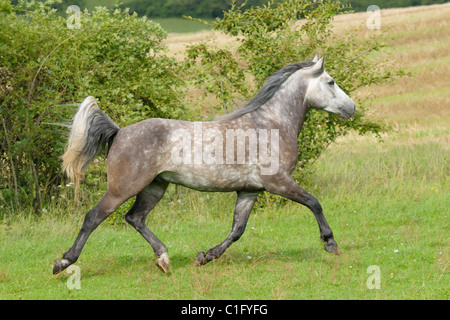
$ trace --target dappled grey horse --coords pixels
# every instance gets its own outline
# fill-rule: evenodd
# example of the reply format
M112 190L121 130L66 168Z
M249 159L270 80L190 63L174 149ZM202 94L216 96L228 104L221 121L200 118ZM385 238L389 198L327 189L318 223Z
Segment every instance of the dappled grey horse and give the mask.
M149 230L145 223L146 217L163 196L169 183L182 185L196 190L215 192L238 192L231 232L223 242L209 250L198 254L196 264L203 265L214 259L219 258L230 245L241 237L258 194L265 191L282 196L306 206L312 211L317 221L325 250L337 254L338 248L318 200L301 188L291 176L298 159L297 140L308 109L315 108L338 114L348 119L355 113L355 104L338 86L324 68L324 56L319 60L317 54L312 61L291 64L279 70L269 77L257 95L241 109L210 122L192 122L164 119L149 119L120 129L108 116L99 109L93 97L86 98L73 118L67 150L63 156L63 170L78 185L89 164L106 146L110 145L107 160L107 191L99 203L86 214L84 222L72 247L59 259L54 260L53 273L59 273L77 260L91 232L124 202L132 197L136 196L134 204L124 218L150 243L157 258L156 265L166 273L170 265L167 247Z

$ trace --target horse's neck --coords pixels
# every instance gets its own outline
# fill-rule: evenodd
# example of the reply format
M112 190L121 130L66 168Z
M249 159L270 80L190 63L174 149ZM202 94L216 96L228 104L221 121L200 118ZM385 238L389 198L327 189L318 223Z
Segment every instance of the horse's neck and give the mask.
M306 88L299 87L298 84L294 91L288 85L280 89L280 90L273 98L264 105L254 111L252 116L255 120L259 119L271 126L284 129L296 138L298 137L306 116L307 108L306 104L304 102L304 97Z

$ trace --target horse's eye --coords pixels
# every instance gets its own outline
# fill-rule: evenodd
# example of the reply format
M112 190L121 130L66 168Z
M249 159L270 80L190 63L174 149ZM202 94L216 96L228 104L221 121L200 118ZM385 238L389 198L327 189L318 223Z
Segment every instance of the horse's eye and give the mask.
M327 83L331 86L333 86L335 84L334 79L332 79Z

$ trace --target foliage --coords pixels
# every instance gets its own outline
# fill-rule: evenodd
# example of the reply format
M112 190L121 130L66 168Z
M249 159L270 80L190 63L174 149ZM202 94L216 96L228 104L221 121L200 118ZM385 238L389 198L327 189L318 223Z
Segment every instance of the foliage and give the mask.
M184 15L206 18L210 18L223 17L223 13L227 11L231 8L232 1L228 0L139 0L124 1L123 7L127 7L141 15L146 15L150 17L180 17ZM375 4L382 8L403 7L421 5L426 5L436 3L442 3L447 0L379 0L374 3L373 0L344 0L341 2L351 4L353 8L358 11L366 11L368 6ZM257 6L262 7L268 0L239 0L238 4L246 3L246 8L256 7ZM275 0L274 3L280 3L284 0ZM90 1L91 3L96 1Z
M229 7L230 0L210 1L212 0L128 0L130 1L125 1L123 6L131 8L131 10L150 17L180 17L185 14L213 18L221 16L223 11Z
M63 17L52 6L60 2L55 0L47 0L43 2L21 1L15 6L8 1L0 0L0 9L0 184L2 205L13 206L33 204L36 212L43 201L51 195L64 180L60 172L60 160L66 140L67 129L51 123L65 123L74 115L76 108L73 103L80 102L88 95L96 96L102 108L121 126L151 117L178 118L183 111L181 104L183 79L178 76L177 67L174 60L166 56L163 41L167 35L160 26L144 17L139 19L136 14L129 15L129 10L97 8L91 14L87 11L80 12L80 28L68 28L67 20L71 16Z
M247 96L245 77L244 71L236 60L231 52L225 49L215 48L210 48L204 43L191 46L187 51L187 57L185 61L185 68L193 85L202 89L204 93L205 99L210 93L221 100L223 108L225 112L234 104L235 93L238 92Z
M222 19L217 18L212 27L237 38L238 43L236 53L230 50L216 48L213 44L201 43L189 47L186 63L196 86L200 88L211 88L207 91L220 101L219 105L232 106L231 97L249 96L249 83L253 83L253 93L261 87L267 77L282 67L294 62L310 60L317 51L326 55L326 69L345 92L350 94L358 88L383 81L393 76L380 61L367 58L368 54L379 50L383 45L375 35L365 40L357 40L357 29L340 37L333 33L331 22L335 15L349 9L338 1L317 0L311 1L297 1L289 0L279 4L269 3L263 6L244 10L243 5L232 4L231 9L225 13ZM314 110L309 111L298 141L300 161L295 176L299 181L305 172L328 145L338 137L353 129L362 134L368 132L379 133L381 129L379 124L369 121L365 116L365 104L359 101L357 114L351 121L343 121L337 116ZM238 72L236 66L245 66L245 69ZM303 18L303 24L297 21Z
M144 15L153 18L181 17L184 15L206 18L210 18L223 17L223 13L231 8L232 0L62 0L62 3L53 5L62 13L69 5L78 5L83 11L86 7L91 12L96 6L103 6L109 8L113 8L116 3L120 3L120 7L125 8L130 8L130 12L136 12L140 16ZM389 8L414 6L448 2L448 0L377 0L375 4L373 0L342 0L341 2L345 4L351 4L352 8L357 11L366 11L370 5L378 5L381 9ZM250 8L253 6L263 6L268 0L238 0L238 4L246 3L246 8ZM276 3L284 2L282 0L272 0ZM17 3L17 0L13 0L12 3Z

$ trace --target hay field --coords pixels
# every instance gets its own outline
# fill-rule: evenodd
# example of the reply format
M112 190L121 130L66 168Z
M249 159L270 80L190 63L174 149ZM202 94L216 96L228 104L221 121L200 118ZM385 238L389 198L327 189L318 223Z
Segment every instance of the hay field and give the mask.
M335 31L339 33L358 27L362 37L374 32L381 33L383 38L388 44L388 48L380 57L380 61L386 60L395 68L403 68L412 75L392 83L362 88L355 93L358 97L373 99L370 110L369 115L386 122L395 129L400 126L409 130L417 130L422 127L431 125L444 128L448 127L450 112L450 43L449 23L450 3L445 4L395 9L381 9L381 29L372 31L365 26L370 13L356 13L339 15L335 17L334 24ZM166 41L170 54L181 60L186 46L203 41L214 41L218 46L231 47L236 44L234 38L217 31L202 31L197 33L170 34ZM448 140L444 139L443 144L448 146ZM443 140L442 136L437 140Z

